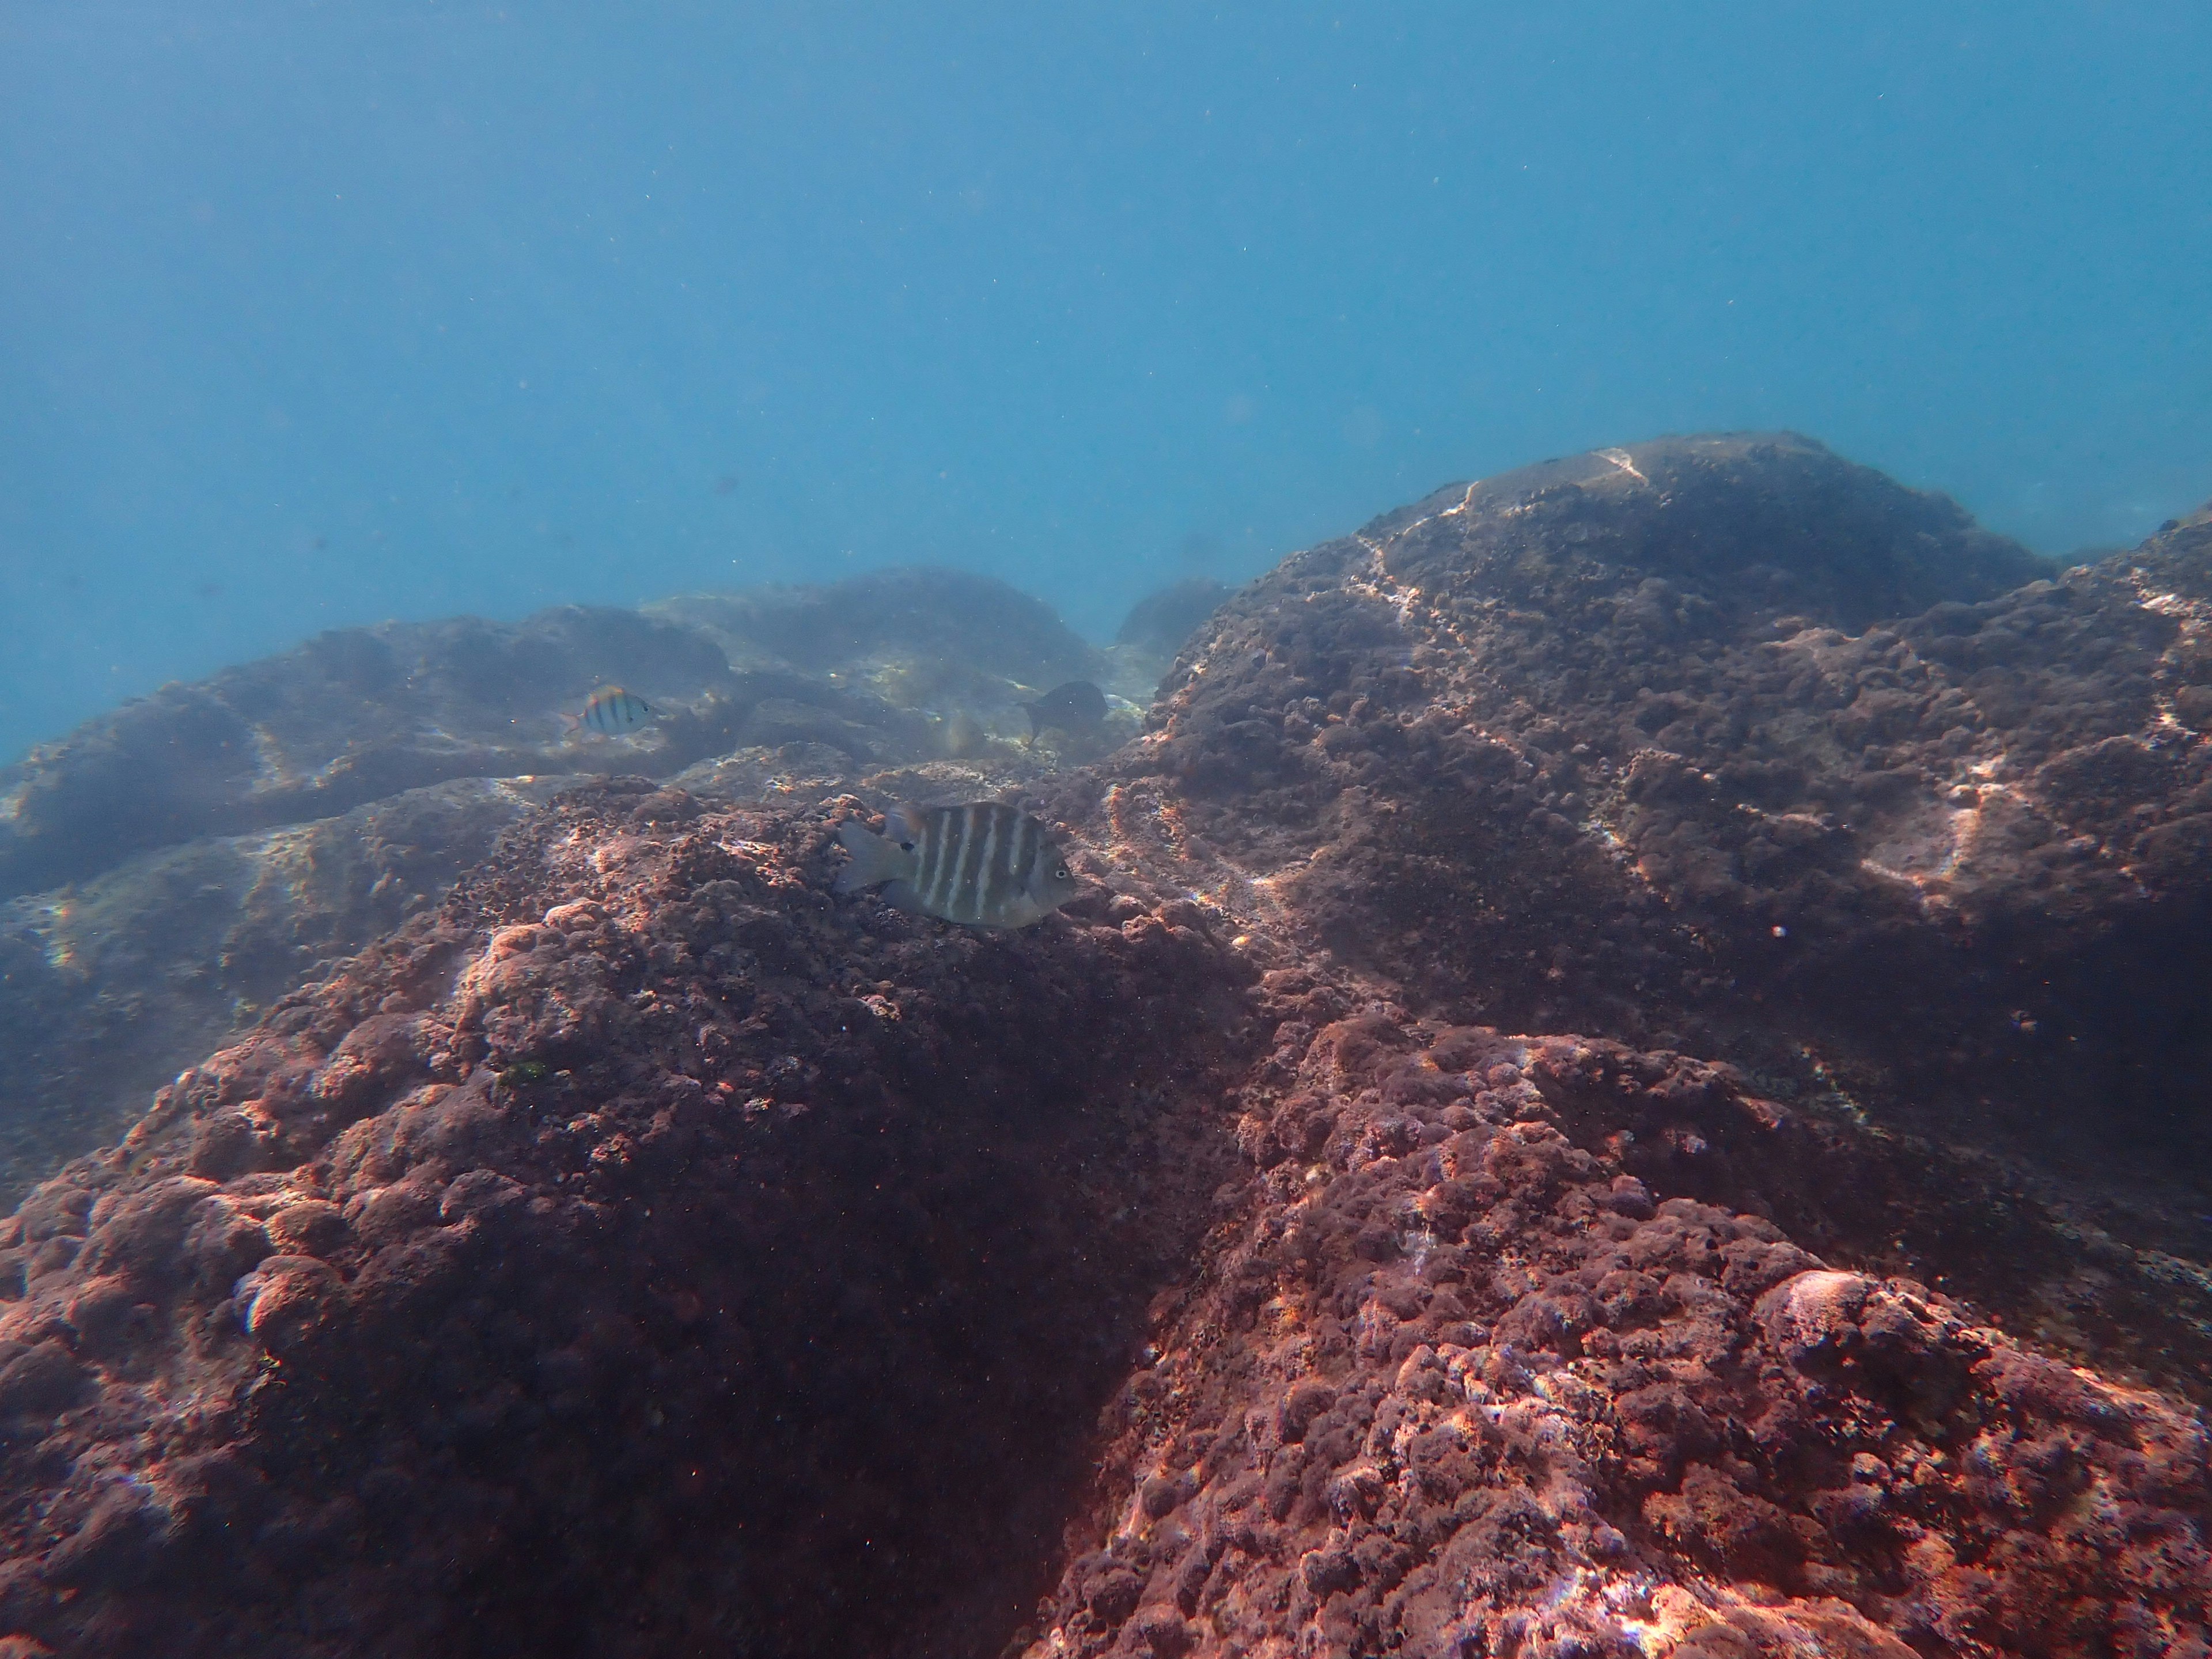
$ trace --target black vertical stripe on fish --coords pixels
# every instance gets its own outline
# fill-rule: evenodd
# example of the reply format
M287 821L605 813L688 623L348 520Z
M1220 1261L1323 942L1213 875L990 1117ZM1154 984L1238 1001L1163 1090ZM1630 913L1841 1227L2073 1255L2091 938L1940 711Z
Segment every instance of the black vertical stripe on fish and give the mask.
M1031 873L1032 845L1030 835L1031 820L1025 814L1013 824L1012 843L1008 860L1008 866L1014 873L1014 884L1018 889L1025 886Z
M586 701L580 723L604 735L620 735L640 728L653 718L653 710L645 700L617 685L608 684L597 689Z
M963 829L956 829L956 825L963 825L967 809L955 809L939 817L933 814L932 839L941 843L939 875L932 896L937 913L955 920L956 897L967 845Z
M960 878L957 883L947 914L957 920L972 924L982 919L987 871L984 860L986 836L979 834L979 826L988 822L991 815L978 804L963 808L962 825L963 847Z
M972 918L979 922L996 916L1002 900L1011 898L1017 876L999 867L994 861L999 847L1000 814L986 814L983 823L983 839L976 858L971 908Z

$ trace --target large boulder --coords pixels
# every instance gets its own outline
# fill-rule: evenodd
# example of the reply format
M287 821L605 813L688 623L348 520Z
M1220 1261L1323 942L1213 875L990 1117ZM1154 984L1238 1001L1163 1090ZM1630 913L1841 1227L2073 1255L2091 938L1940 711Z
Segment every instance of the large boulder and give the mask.
M328 819L236 836L204 837L136 855L72 888L0 902L0 1192L10 1197L88 1147L118 1139L143 1112L153 1090L255 1018L264 1007L437 902L461 873L489 854L499 834L554 793L556 784L537 780L467 780L408 791Z
M735 663L776 663L809 673L905 675L938 688L969 684L972 676L1046 689L1066 680L1104 678L1108 661L1042 601L992 578L947 568L906 567L867 573L832 583L777 585L734 592L687 594L647 606L647 614L702 629L714 637Z
M2186 1405L2038 1355L1919 1282L1829 1266L1762 1215L1672 1194L1562 1133L1550 1102L1557 1075L1589 1066L1585 1045L1356 1013L1323 1024L1325 1005L1280 1029L1268 1094L1254 1091L1240 1136L1263 1169L1249 1217L1221 1235L1103 1420L1097 1523L1078 1537L1028 1656L1540 1654L1723 1656L2204 1653L2208 1437ZM1678 1115L1681 1097L1727 1087L1674 1057L1641 1056L1611 1097L1619 1117Z
M1659 441L1457 487L1290 560L1222 608L1111 778L1165 811L1214 863L1212 884L1276 909L1298 938L1384 979L1419 1011L1528 1029L1565 1028L1732 1056L1801 1087L1837 1085L1912 1109L1916 1124L2018 1134L2070 1159L2136 1160L2146 1145L2202 1162L2212 1151L2212 1118L2170 1087L2212 1063L2202 990L2212 969L2212 523L2202 514L2105 563L2060 571L1975 528L1949 501L1904 489L1802 438L1759 434Z
M1197 1248L1238 1160L1213 1102L1252 1043L1240 962L1189 928L1110 915L1000 939L827 895L832 840L823 817L733 812L638 781L586 790L520 828L445 904L270 1012L244 1042L186 1073L115 1153L82 1158L40 1188L5 1229L8 1302L0 1310L1 1631L64 1653L198 1655L967 1651L972 1631L1010 1628L1048 1581L1056 1529L1075 1500L1085 1428L1143 1339L1151 1299Z
M1723 1067L1580 1041L1419 1023L1347 975L1262 963L1282 949L1189 896L1092 896L1039 929L994 939L831 896L831 811L733 811L643 782L594 786L520 826L453 896L184 1076L116 1152L77 1161L0 1229L13 1293L0 1312L0 1547L7 1634L58 1654L657 1653L720 1644L761 1654L1234 1653L1302 1640L1321 1653L1496 1651L1535 1641L1584 1651L2105 1652L2202 1639L2207 1441L2185 1403L2045 1358L1923 1283L1818 1255L1761 1211L1787 1170L1842 1214L1908 1197L1854 1177L1863 1148L1797 1131ZM1167 872L1095 821L1080 866L1144 890ZM1705 1160L1698 1131L1768 1144Z
M574 711L597 684L614 680L649 698L700 700L730 685L730 668L716 645L696 632L618 610L563 607L510 626L475 618L332 630L292 651L138 698L0 773L0 896L33 892L87 878L144 849L331 817L407 790L457 779L576 771L576 747L563 743L559 711Z

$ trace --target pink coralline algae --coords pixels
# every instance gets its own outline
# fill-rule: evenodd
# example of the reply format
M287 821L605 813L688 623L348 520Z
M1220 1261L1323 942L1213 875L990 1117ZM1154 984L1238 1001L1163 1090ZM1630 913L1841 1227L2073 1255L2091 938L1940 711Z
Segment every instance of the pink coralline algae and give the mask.
M1133 1377L1110 1414L1109 1481L1132 1496L1068 1579L1031 1654L1263 1653L1280 1633L1309 1630L1326 1653L2164 1653L2203 1651L2212 1563L2204 1548L2207 1437L2188 1408L2030 1353L1919 1284L1828 1268L1759 1217L1653 1192L1611 1158L1569 1141L1530 1078L1547 1066L1546 1045L1364 1018L1309 1034L1281 1106L1247 1115L1243 1134L1270 1161L1255 1220L1218 1250L1151 1366Z
M120 1146L69 1164L0 1227L0 1656L888 1655L990 1659L1747 1659L2207 1656L2212 1580L2199 1119L2151 1106L2202 1071L2203 1031L2177 1014L2201 974L2212 532L2201 517L2109 565L2055 574L1959 514L1785 435L1666 440L1454 490L1290 562L1215 616L1132 745L1028 797L1091 890L1036 927L986 937L833 892L838 823L886 805L891 783L770 807L615 778L530 811L448 896L289 996L164 1091Z

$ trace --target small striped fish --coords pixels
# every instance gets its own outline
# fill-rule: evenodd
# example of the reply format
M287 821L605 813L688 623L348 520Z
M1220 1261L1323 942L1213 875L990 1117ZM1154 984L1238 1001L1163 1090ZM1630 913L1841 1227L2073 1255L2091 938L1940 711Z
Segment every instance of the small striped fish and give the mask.
M988 802L931 808L898 807L888 816L886 835L879 836L849 820L840 827L840 841L852 856L835 881L837 892L848 893L886 883L882 897L895 907L980 928L1017 928L1041 920L1075 896L1082 886L1068 868L1066 855L1038 819L1006 805Z
M570 732L584 728L607 736L624 735L640 729L654 717L655 711L642 699L617 685L608 684L597 689L588 698L580 716L562 714L562 720Z

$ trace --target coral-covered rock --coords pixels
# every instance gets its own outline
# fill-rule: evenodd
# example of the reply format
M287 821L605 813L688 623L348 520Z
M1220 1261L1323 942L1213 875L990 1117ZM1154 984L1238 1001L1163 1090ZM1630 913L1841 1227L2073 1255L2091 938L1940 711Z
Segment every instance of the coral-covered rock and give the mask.
M2166 1078L2212 1063L2198 990L2212 969L2212 861L2202 856L2212 805L2212 727L2185 711L2212 708L2212 520L2200 516L2103 563L2062 572L1974 526L1960 511L1785 434L1666 439L1459 486L1287 561L1218 611L1153 713L1151 735L1114 765L1124 817L1171 816L1158 840L1225 902L1273 908L1295 936L1383 977L1419 1011L1528 1030L1573 1030L1753 1062L1811 1090L1824 1074L1880 1104L1910 1098L1916 1124L1942 1118L2124 1165L2139 1143L2204 1164L2212 1116L2173 1109Z
M10 1199L73 1155L123 1133L154 1090L292 989L435 902L520 815L588 773L642 772L715 798L812 803L873 777L883 793L920 782L977 795L1037 777L1056 756L1011 740L1028 726L1018 702L1074 677L1148 694L1158 663L1123 671L1079 640L1041 603L993 579L942 571L888 571L817 587L684 596L638 612L564 606L511 626L470 619L333 631L296 650L137 700L0 773L0 1198ZM655 720L633 738L608 742L566 735L558 717L606 679L618 679L653 702ZM1135 728L1126 702L1093 741L1106 747ZM953 777L928 777L950 756L963 763Z
M461 872L489 854L499 834L556 791L540 780L466 781L413 790L312 823L195 841L132 857L73 888L0 902L0 1193L13 1195L88 1147L118 1138L143 1110L149 1094L287 992L437 902Z
M2070 1345L2185 1379L2212 1360L2212 1275L2169 1269L2212 1250L2212 1114L2172 1081L2212 1069L2202 989L2212 976L2212 862L2189 850L2212 782L2212 734L2182 718L2212 680L2212 513L2171 526L2136 551L2062 572L1975 528L1960 511L1785 434L1663 439L1457 487L1291 559L1219 609L1155 706L1148 734L1101 770L1105 817L1157 884L1200 891L1274 944L1286 973L1334 960L1423 1016L1724 1059L1757 1106L1701 1107L1689 1078L1638 1112L1624 1158L1646 1180L1771 1210L1792 1228L1953 1285ZM1838 1199L1805 1145L1822 1139L1868 1188Z
M2050 579L1957 514L1791 439L1669 440L1457 491L1297 560L1216 617L1146 739L1098 773L1024 775L1094 890L1031 930L983 936L833 893L836 820L897 799L983 792L988 768L914 757L843 795L836 729L702 764L752 805L636 778L586 787L522 819L457 887L183 1073L115 1150L75 1159L0 1228L0 1653L1235 1656L2205 1656L2212 1595L2207 1431L2186 1395L2212 1358L2201 1242L2073 1169L1905 1133L1917 1124L2001 1142L2021 1103L2081 1102L2094 1064L2187 1060L2166 1004L2068 1003L2069 1069L2015 1066L1976 1022L2016 994L2011 1042L2045 1041L2027 975L2063 979L2189 914L2196 625L2209 520L2179 526L2130 561ZM1975 827L1934 862L1896 863L1898 836L1938 833L1926 791ZM2118 1066L2106 1150L2145 1130ZM2050 825L2126 853L2051 853Z
M0 773L0 894L12 896L85 879L144 849L329 817L408 791L461 778L501 778L576 770L555 715L604 680L618 679L647 695L699 699L731 686L731 668L717 647L696 631L617 610L563 606L513 627L475 619L333 630L295 650L135 700Z
M830 895L826 821L731 812L641 782L588 790L517 834L457 894L179 1079L118 1152L81 1159L36 1192L1 1234L10 1269L0 1315L0 1547L29 1574L4 1605L16 1634L59 1653L649 1652L736 1643L759 1652L952 1651L970 1627L1009 1629L1048 1580L1051 1540L1082 1472L1081 1435L1143 1336L1147 1306L1218 1217L1214 1194L1238 1162L1218 1102L1249 1045L1248 963L1188 928L1084 920L992 939ZM1160 1621L1152 1650L1180 1651Z
M1759 1217L1648 1190L1613 1158L1574 1146L1525 1079L1534 1045L1368 1016L1288 1035L1301 1058L1274 1086L1247 1092L1250 1114L1294 1109L1322 1128L1313 1163L1273 1164L1244 1224L1218 1243L1192 1293L1106 1418L1104 1533L1062 1584L1030 1656L1146 1651L1142 1608L1173 1609L1183 1651L1454 1654L2105 1653L2203 1651L2212 1561L2207 1554L2208 1436L2188 1408L2033 1355L1922 1285L1823 1267ZM1169 1477L1181 1482L1172 1509L1146 1500Z

